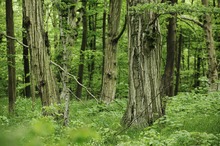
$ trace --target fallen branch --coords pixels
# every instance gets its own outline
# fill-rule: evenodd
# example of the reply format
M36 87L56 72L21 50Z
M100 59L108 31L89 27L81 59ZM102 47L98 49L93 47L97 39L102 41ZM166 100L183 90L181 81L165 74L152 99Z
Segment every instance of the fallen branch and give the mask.
M78 82L77 78L73 75L67 72L67 76L68 75L74 78L75 81L81 86L86 89L87 93L91 96L98 102L100 101L87 89L84 85L79 82ZM59 70L61 70L65 72L66 72L61 66L56 63L52 61L50 61L51 63L59 68L61 69Z
M24 44L16 38L11 36L9 36L3 33L3 32L1 33L0 34L1 35L2 35L9 39L15 40L16 41L21 45L28 48L29 46Z

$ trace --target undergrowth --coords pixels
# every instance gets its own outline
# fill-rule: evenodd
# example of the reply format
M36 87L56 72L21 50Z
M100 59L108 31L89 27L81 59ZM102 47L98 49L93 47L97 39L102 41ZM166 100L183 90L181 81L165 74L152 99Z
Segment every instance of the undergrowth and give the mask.
M193 145L204 146L216 146L220 145L220 98L219 93L203 94L183 93L175 97L169 98L167 103L166 116L159 119L151 126L143 129L125 128L121 127L120 122L126 107L126 99L118 99L110 105L106 105L98 103L93 100L81 101L72 100L70 106L70 117L69 124L66 128L62 125L62 121L56 120L53 116L43 117L41 114L41 108L39 100L36 102L33 109L31 99L18 98L16 105L16 112L14 116L8 116L7 109L7 99L4 98L0 99L1 110L0 119L0 144L6 146L39 146L43 145L50 146L85 145L103 146L107 145L134 146L138 145L139 146L189 146Z

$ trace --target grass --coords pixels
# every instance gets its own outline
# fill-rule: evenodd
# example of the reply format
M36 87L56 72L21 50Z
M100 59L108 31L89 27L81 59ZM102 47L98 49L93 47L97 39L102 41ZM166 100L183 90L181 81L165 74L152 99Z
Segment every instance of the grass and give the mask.
M0 118L1 131L0 138L0 143L6 146L29 145L27 146L42 145L56 145L60 146L71 145L101 145L144 145L161 146L165 145L172 146L180 146L184 145L188 146L193 145L220 145L220 93L213 93L208 95L204 94L183 93L168 100L167 110L167 115L157 120L151 127L147 127L144 129L136 129L132 128L124 130L120 123L121 117L122 117L126 107L126 99L119 99L115 102L107 106L103 104L98 104L93 100L83 101L83 102L72 100L70 106L70 117L69 126L65 128L62 124L62 121L56 120L52 117L45 117L41 116L41 110L40 101L37 102L34 111L31 107L31 102L29 99L19 98L16 103L16 115L11 117L8 116L7 109L7 98L0 98L1 111Z

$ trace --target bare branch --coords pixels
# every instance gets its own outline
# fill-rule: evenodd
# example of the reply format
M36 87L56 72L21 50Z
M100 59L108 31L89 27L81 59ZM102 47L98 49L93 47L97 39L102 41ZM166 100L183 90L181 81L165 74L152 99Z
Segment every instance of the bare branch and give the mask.
M81 86L86 89L87 93L91 96L98 102L99 102L97 98L87 89L89 88L87 88L82 84L79 82L78 82L77 78L73 75L67 72L67 76L68 75L74 78L75 81ZM61 66L56 63L52 61L50 61L51 63L59 68L63 71L66 72Z
M184 16L185 15L182 15L178 18L181 20L182 19L190 21L194 23L203 28L204 28L204 25L200 22L192 18Z
M2 35L9 39L11 39L16 41L21 45L28 48L30 46L28 46L24 44L16 38L11 36L9 36L3 33L3 32L1 33L0 34Z

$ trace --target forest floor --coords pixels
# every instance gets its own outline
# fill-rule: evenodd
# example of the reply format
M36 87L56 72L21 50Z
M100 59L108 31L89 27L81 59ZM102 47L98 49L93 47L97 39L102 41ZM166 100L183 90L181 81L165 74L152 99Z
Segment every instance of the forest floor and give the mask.
M53 116L43 117L41 114L41 110L40 101L36 101L34 110L32 107L32 103L30 99L18 98L16 104L16 114L13 116L8 116L7 109L7 98L0 98L0 112L0 145L5 146L58 146L76 145L95 146L117 145L124 146L176 146L220 146L220 93L203 94L187 93L182 93L179 95L168 99L168 102L165 116L157 120L152 126L141 129L129 128L124 128L120 126L120 121L126 108L127 99L117 99L110 105L106 105L98 103L95 100L81 101L72 100L70 104L70 118L68 127L63 126L59 111L60 106L54 106L44 110L55 113Z

